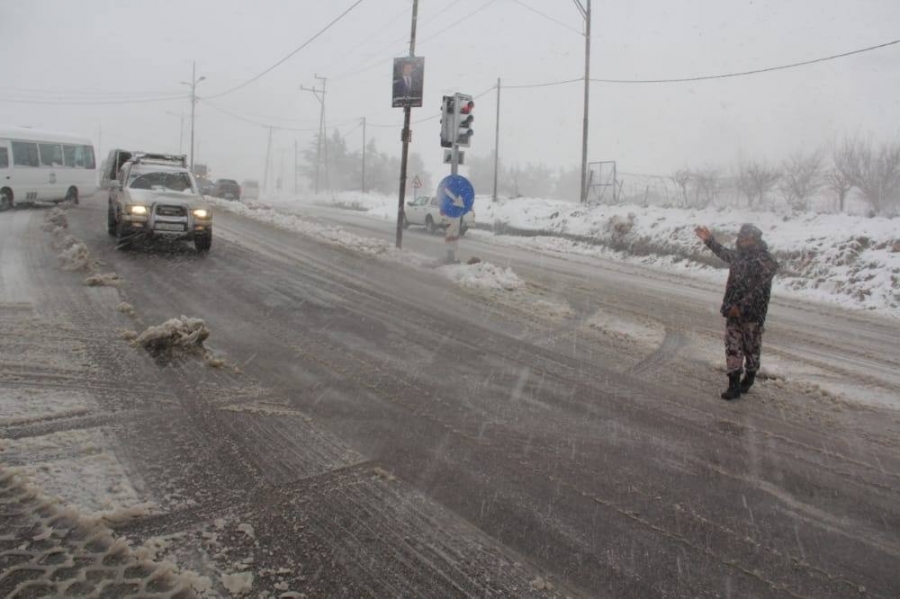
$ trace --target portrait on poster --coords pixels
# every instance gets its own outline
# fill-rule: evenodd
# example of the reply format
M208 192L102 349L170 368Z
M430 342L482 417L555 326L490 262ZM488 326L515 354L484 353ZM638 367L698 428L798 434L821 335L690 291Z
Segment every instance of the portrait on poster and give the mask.
M393 76L393 86L392 107L422 107L424 72L424 57L403 57L394 59Z

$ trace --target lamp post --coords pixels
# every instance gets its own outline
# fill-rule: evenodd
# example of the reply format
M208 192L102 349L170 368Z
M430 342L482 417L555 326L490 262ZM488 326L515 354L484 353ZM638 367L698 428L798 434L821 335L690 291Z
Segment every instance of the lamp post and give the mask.
M204 75L199 78L196 77L196 63L192 62L192 75L191 82L179 82L182 84L190 86L191 90L191 126L190 149L190 168L193 173L194 161L195 124L195 109L197 100L196 93L196 88L198 83L206 79Z

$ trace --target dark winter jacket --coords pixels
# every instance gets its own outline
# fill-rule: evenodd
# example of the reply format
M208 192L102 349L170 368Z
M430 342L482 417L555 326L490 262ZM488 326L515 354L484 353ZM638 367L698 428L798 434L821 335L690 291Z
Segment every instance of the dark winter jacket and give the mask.
M740 309L742 321L764 324L767 312L771 291L772 280L779 266L769 253L765 242L760 240L755 247L747 249L736 248L732 249L724 247L712 237L706 243L707 247L721 259L729 264L729 275L720 312L725 318L733 306L737 305Z

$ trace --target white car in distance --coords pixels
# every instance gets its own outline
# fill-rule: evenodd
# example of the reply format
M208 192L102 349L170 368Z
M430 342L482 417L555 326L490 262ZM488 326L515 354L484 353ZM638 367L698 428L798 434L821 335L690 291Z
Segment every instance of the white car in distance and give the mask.
M423 226L430 234L445 229L449 226L452 219L441 213L441 203L438 197L420 196L408 202L404 210L405 217L403 225L405 229L413 224ZM473 210L464 215L460 230L460 235L464 235L467 230L475 224L475 214Z
M198 252L207 252L211 248L212 234L212 213L209 205L200 193L195 181L185 164L184 157L155 154L136 154L119 169L116 183L111 186L108 209L108 232L116 237L120 249L126 248L138 239L161 237L191 240Z

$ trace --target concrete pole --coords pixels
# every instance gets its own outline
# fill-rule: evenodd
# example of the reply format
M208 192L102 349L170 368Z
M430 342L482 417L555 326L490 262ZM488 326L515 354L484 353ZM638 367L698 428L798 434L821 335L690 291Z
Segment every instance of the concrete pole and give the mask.
M584 86L584 106L583 129L582 152L581 179L581 190L580 199L581 203L587 203L587 175L588 153L589 119L589 100L590 78L591 18L591 0L586 0L586 8L584 9L585 27L585 63Z

